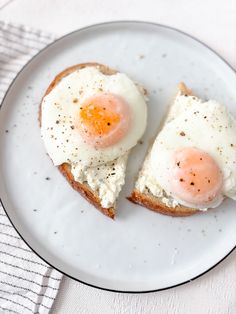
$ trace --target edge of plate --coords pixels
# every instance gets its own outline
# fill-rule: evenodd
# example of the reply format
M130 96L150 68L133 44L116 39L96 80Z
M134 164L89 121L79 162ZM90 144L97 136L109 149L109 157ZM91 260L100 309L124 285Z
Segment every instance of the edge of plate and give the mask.
M75 33L99 26L107 25L112 24L120 24L125 23L130 24L134 23L141 24L147 24L164 28L171 30L184 35L189 38L199 43L204 46L212 52L217 57L221 60L236 74L235 70L225 59L214 50L206 44L200 40L189 34L183 31L176 28L170 26L152 22L137 20L119 20L115 21L110 21L89 25L66 34L58 38L47 45L32 57L21 69L17 74L10 84L0 104L0 110L12 86L22 71L40 54L49 47L61 40ZM121 293L128 293L137 294L146 293L150 293L167 290L173 288L189 283L195 280L209 272L217 266L223 261L236 249L236 245L220 260L214 265L198 275L183 282L170 286L162 288L150 290L136 291L128 291L118 290L107 288L102 287L85 282L68 274L54 266L36 252L28 243L23 237L18 230L7 212L0 195L0 202L3 208L5 213L10 221L12 225L18 234L28 247L41 259L47 264L66 276L81 283L94 288L106 291Z

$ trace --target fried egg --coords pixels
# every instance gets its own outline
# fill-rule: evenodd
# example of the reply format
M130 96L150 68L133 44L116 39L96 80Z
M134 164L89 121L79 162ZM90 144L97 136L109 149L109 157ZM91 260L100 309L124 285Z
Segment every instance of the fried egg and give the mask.
M165 192L168 196L180 204L185 206L203 210L212 207L217 207L226 196L236 200L236 120L228 111L226 107L212 100L205 102L200 101L197 97L180 95L176 99L173 109L167 122L162 130L156 139L150 154L150 164L152 175L156 182Z
M85 68L76 70L61 80L42 101L41 135L43 139L48 153L55 165L59 165L65 162L78 165L82 169L90 166L94 166L112 161L123 155L136 145L138 141L145 131L147 118L147 109L144 95L131 79L127 75L122 73L118 73L111 75L103 75L96 66L90 66Z

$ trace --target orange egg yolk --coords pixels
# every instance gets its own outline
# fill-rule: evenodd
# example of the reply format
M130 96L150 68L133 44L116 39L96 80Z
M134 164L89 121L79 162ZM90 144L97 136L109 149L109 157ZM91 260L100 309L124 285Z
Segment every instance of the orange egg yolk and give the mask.
M102 93L93 96L87 99L83 102L77 115L75 125L85 142L97 148L104 148L115 144L121 140L125 136L129 129L131 121L130 112L129 108L125 101L120 97L116 95L108 93Z
M223 181L223 176L219 167L215 161L208 153L193 147L186 147L175 152L170 171L170 177L172 192L177 198L194 205L205 206L213 201L221 192Z

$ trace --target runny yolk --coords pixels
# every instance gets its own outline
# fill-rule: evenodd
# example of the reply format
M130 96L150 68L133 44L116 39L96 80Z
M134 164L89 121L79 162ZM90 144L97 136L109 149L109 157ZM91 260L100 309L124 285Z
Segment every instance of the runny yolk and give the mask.
M121 140L126 134L129 129L131 120L129 108L125 101L120 97L113 94L107 93L102 93L93 96L85 100L82 104L76 118L75 125L83 139L89 144L97 148L104 148L113 145Z
M173 196L175 195L179 199L194 205L205 206L214 200L221 192L223 181L223 176L219 167L215 161L208 153L193 147L186 147L188 148L183 148L175 152L171 167L170 176L171 185Z

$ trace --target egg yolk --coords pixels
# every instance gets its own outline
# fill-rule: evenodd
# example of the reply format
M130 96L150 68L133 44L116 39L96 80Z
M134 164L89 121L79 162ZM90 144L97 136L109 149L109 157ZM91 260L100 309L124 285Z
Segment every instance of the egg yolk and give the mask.
M188 147L179 150L174 153L173 164L171 165L170 176L171 185L173 196L176 195L179 199L195 205L203 206L206 205L215 199L221 192L223 181L223 176L221 170L214 160L208 153L193 147Z
M120 97L116 95L108 93L102 93L93 96L87 99L81 104L80 109L76 118L75 126L79 130L80 134L85 141L87 143L97 148L104 148L115 144L121 140L125 136L129 129L131 121L130 111L128 106L124 100Z

